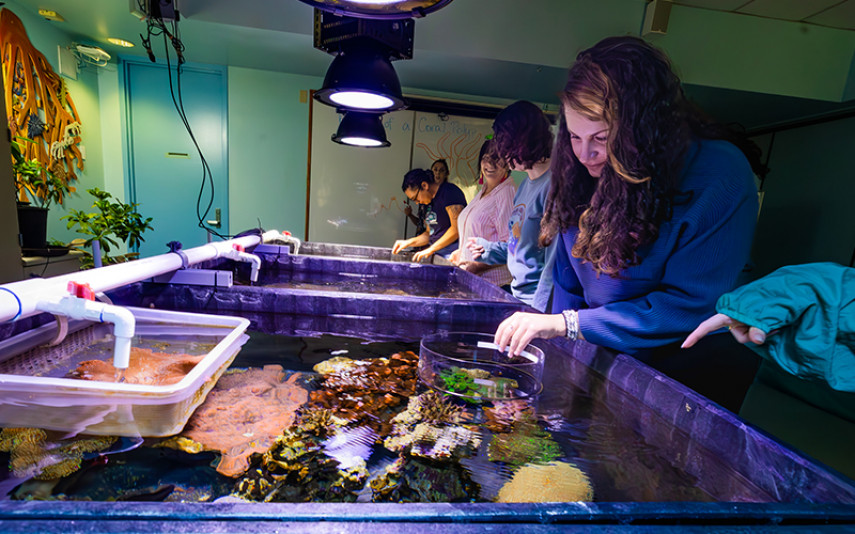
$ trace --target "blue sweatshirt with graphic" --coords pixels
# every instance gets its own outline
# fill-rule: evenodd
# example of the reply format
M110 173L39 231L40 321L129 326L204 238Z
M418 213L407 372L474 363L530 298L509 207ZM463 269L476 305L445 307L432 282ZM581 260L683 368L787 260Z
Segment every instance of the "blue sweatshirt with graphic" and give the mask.
M541 311L546 311L553 285L552 278L552 270L556 247L554 243L545 249L539 245L540 224L543 214L546 197L550 188L551 170L533 180L528 178L522 181L514 198L514 205L508 224L510 237L507 242L491 242L479 237L477 242L486 250L479 260L488 264L501 264L506 263L513 278L511 289L514 296L529 305Z

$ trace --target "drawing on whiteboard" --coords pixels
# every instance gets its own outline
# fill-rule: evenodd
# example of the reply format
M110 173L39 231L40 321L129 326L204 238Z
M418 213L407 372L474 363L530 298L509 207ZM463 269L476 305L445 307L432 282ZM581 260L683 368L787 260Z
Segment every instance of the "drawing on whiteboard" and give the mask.
M398 212L399 211L403 213L404 209L401 206L401 202L397 200L396 196L391 196L388 205L379 202L375 197L372 201L372 209L365 214L369 216L375 218L384 211L392 211L393 206L398 208Z
M419 141L415 146L426 154L430 160L445 159L449 166L451 177L456 177L464 186L470 186L476 184L478 175L477 158L484 137L480 135L461 134L452 139L450 132L441 136L434 147Z

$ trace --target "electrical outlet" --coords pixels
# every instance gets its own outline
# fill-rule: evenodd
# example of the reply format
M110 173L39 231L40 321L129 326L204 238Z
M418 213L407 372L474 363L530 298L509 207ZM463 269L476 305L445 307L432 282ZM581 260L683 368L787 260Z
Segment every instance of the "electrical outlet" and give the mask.
M300 90L299 97L299 102L304 104L307 103L308 99L308 91L306 90Z

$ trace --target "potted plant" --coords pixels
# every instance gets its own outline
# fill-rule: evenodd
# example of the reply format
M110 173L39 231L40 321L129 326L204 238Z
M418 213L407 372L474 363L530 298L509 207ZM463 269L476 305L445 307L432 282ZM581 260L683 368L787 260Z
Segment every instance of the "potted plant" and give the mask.
M47 215L50 207L54 202L60 203L65 195L75 191L67 182L56 176L46 168L36 159L28 160L24 157L22 148L18 141L33 143L30 139L20 137L11 143L12 165L16 187L19 231L21 235L21 243L22 249L42 250L46 248Z
M151 224L152 218L144 218L136 211L137 203L126 204L116 199L108 192L94 188L86 191L96 199L93 205L97 212L88 213L81 210L71 209L69 214L61 218L67 221L68 230L78 225L76 232L90 236L85 239L75 239L69 245L73 248L80 250L85 254L82 264L83 268L125 262L138 257L138 252L130 252L126 254L112 256L108 253L124 241L131 250L144 241L142 234L152 228ZM92 253L83 248L92 246Z

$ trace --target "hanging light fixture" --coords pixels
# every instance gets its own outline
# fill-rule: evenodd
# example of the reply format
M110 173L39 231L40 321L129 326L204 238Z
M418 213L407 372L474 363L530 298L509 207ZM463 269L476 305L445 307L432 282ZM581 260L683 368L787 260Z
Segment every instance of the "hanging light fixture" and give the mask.
M368 20L338 15L315 9L314 47L335 56L326 74L322 88L314 93L314 98L320 102L341 109L380 111L393 111L406 107L397 75L392 65L392 60L412 58L414 27L413 19L388 21L380 20Z
M354 111L346 111L340 122L338 130L332 137L333 142L345 145L373 148L389 147L391 143L387 140L385 129L382 123L382 114Z
M337 14L363 18L386 19L420 18L449 4L453 0L300 0L305 3L322 10Z
M367 38L357 38L348 43L334 59L327 72L321 89L315 92L315 98L325 104L339 108L382 111L402 109L405 105L400 83L388 55L379 44Z

